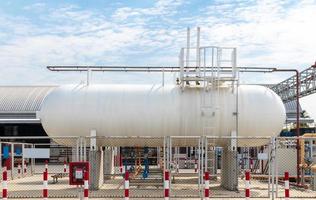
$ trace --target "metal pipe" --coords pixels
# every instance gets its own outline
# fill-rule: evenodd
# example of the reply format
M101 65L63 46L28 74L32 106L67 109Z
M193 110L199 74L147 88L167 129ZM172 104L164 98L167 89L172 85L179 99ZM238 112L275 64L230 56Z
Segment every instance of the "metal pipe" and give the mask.
M58 72L80 72L87 71L89 67L92 73L93 72L157 72L161 73L162 71L171 73L176 72L181 72L181 66L127 66L47 66L47 69L51 71ZM275 68L265 67L237 67L235 68L239 70L239 72L246 72L265 73L274 72L272 71L276 69ZM224 71L225 72L231 72L234 70L230 67L219 67L219 69ZM194 72L196 69L196 67L184 66L183 67L186 71L190 71ZM208 72L212 72L212 65L208 66L207 64L204 69Z
M196 51L196 65L197 71L196 75L199 76L200 76L200 27L197 27L197 36Z
M299 108L299 87L300 82L299 77L299 71L296 69L278 69L276 68L272 71L279 72L295 72L296 80L296 134L297 138L296 142L297 156L297 184L301 183L300 182L300 171L301 171L299 166L300 162L300 144L299 146L300 140L299 141L300 133L300 122L299 115L300 117Z
M188 26L187 31L187 41L186 56L186 66L184 67L189 67L190 52L190 29Z

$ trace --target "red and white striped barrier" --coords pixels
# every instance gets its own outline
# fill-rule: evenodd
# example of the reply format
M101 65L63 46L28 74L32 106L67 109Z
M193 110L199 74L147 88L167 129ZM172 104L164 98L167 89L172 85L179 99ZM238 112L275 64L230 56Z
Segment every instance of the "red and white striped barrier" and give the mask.
M48 160L45 160L45 171L48 172Z
M24 170L23 168L24 172L25 177L27 173L27 163L25 159L24 162Z
M209 200L210 195L209 186L209 172L205 172L204 177L204 198L205 196L204 200Z
M124 187L124 192L125 200L129 200L129 173L128 170L125 174Z
M7 186L8 188L7 181L7 169L5 166L3 169L2 180L3 178L2 185L2 198L3 200L7 200Z
M245 198L248 199L250 198L250 171L247 170L245 173Z
M46 200L48 199L48 173L49 172L45 171L43 173L43 199Z
M67 165L66 161L64 161L64 165L63 172L66 173L67 171Z
M84 200L88 200L89 198L89 173L90 172L86 171L84 173Z
M195 165L194 163L195 172L199 171L198 170L197 158L196 160L195 158Z
M21 164L18 164L18 178L21 178Z
M288 200L290 196L289 189L290 184L289 183L289 172L285 172L284 178L285 190L285 200Z
M169 171L165 171L164 174L164 198L165 200L169 200L170 185L169 176Z

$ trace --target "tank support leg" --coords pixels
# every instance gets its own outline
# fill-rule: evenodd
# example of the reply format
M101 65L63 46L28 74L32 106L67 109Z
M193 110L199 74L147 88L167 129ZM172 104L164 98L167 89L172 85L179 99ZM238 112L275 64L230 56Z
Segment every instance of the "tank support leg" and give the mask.
M104 159L104 153L103 148L98 149L100 150L92 150L89 152L90 170L90 189L93 190L97 190L101 187L104 182Z
M238 189L238 173L237 150L237 139L233 137L236 137L236 133L234 130L231 134L233 138L231 140L229 145L225 148L223 148L222 163L221 167L222 175L222 179L221 186L228 190L233 191L237 191Z

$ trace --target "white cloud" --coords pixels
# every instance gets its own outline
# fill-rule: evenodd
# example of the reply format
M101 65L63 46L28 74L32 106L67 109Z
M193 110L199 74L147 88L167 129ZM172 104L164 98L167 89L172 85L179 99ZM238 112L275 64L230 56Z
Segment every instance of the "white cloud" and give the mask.
M23 9L29 11L29 10L36 11L42 11L46 6L47 5L43 2L40 2L36 3L26 6L23 7Z
M60 79L43 69L46 65L85 64L165 65L177 65L177 57L179 48L185 44L185 30L187 25L202 27L202 44L207 45L232 46L238 47L238 60L240 66L265 66L296 67L305 68L316 59L314 49L316 42L316 31L314 23L316 16L316 1L296 1L291 4L286 1L266 0L256 1L252 0L224 1L216 1L208 7L202 8L198 14L188 15L183 15L182 6L189 3L182 0L158 0L150 7L146 8L128 7L124 6L114 10L113 15L105 15L102 11L83 9L78 6L69 5L56 9L49 8L45 5L30 5L47 10L40 15L41 25L25 17L17 17L0 15L0 29L2 29L0 37L0 64L7 67L0 67L0 83L17 82L22 83L23 79L6 76L6 73L16 70L25 73L24 78L40 83L46 78L45 82L62 82L63 75ZM250 82L271 80L275 82L284 77L279 75L268 75L263 78L257 76L249 78ZM118 80L113 74L113 80Z

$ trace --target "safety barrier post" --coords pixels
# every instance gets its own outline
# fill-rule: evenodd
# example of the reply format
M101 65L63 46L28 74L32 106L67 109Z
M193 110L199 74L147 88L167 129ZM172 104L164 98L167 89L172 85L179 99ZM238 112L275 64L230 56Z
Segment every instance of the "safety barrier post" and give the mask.
M43 199L46 200L48 199L48 173L49 172L45 171L43 173Z
M169 200L170 191L169 176L169 171L166 170L164 173L164 198L165 200Z
M250 198L250 171L247 170L245 174L245 198L248 199Z
M204 198L205 196L204 200L209 200L210 193L209 188L209 172L205 172L204 177Z
M124 189L125 196L125 200L129 200L129 173L127 170L125 173Z
M3 171L2 180L3 178L2 183L2 198L3 200L7 200L7 186L8 188L7 183L7 168L5 167L4 166Z
M21 166L19 162L18 167L18 178L21 178Z
M285 172L284 178L285 190L285 200L288 200L290 196L289 191L289 172Z
M65 160L64 162L64 169L63 170L65 174L67 171L67 164Z
M88 200L89 194L89 172L87 171L85 171L84 176L84 200Z
M48 160L45 160L45 170L48 174Z
M195 173L196 173L198 169L197 159L195 159L195 165L194 163Z

